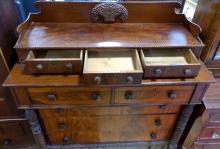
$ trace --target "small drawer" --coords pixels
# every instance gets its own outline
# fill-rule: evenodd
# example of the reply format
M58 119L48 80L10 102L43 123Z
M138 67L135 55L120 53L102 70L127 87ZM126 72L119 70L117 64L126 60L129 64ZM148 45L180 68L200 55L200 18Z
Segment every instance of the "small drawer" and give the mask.
M26 73L35 74L42 74L46 73L57 74L61 73L68 74L78 74L82 72L83 54L83 50L37 50L33 51L29 51L28 55L25 61L25 71Z
M202 129L200 134L199 137L201 139L220 139L220 127L218 128L207 127L203 127L203 129Z
M105 105L110 104L111 92L111 88L91 88L71 87L53 87L51 88L29 88L27 89L28 93L31 98L32 102L35 104L61 104L68 105L72 104L79 105Z
M142 80L142 77L143 73L137 50L133 50L125 49L116 50L106 49L103 51L92 49L91 50L85 52L85 58L83 74L85 83L87 84L96 85L103 85L132 84L140 84Z
M10 122L6 123L0 124L0 138L11 137L16 137L25 135L25 131L23 129L22 125L20 123L16 122Z
M135 141L150 141L169 140L172 134L174 126L178 117L178 114L170 114L166 115L147 115L125 116L118 115L110 116L77 116L71 117L72 121L72 130L64 130L63 132L57 131L54 129L47 129L47 134L52 134L56 133L58 135L53 135L55 136L61 135L59 139L51 138L54 136L49 136L52 143L56 144L62 143L64 135L60 134L67 132L72 132L71 138L73 143L97 143L112 142ZM47 120L43 123L48 126L48 122L52 122ZM56 124L50 124L55 127Z
M182 77L196 77L200 69L201 65L190 49L175 49L171 50L159 49L144 49L140 51L140 55L142 63L144 67L144 78L153 78Z
M194 90L194 86L192 85L185 85L181 86L156 86L136 87L126 87L116 88L115 91L115 103L118 104L122 104L147 103L151 104L154 103L160 104L177 103L179 104L188 103L188 102L191 98L191 96Z

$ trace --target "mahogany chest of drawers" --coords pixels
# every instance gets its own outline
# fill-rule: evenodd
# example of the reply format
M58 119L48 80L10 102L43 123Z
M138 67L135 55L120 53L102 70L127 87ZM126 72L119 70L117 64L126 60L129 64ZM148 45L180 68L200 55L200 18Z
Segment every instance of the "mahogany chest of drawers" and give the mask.
M109 147L115 144L119 145L144 144L150 147L167 148L178 148L178 144L195 104L200 104L203 96L210 83L216 82L199 58L204 45L199 38L200 27L186 19L184 15L175 13L175 8L180 8L180 4L176 2L131 2L131 1L116 3L78 2L56 2L40 1L34 4L42 10L39 14L31 14L27 20L18 27L19 38L15 46L21 64L16 64L3 85L9 87L16 93L18 108L25 109L33 133L40 148L54 148L97 147Z

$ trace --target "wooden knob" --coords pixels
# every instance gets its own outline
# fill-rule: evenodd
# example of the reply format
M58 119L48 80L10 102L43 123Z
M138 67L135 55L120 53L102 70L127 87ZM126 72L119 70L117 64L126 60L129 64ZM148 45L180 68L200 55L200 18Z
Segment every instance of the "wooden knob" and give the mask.
M191 75L192 73L191 69L185 69L184 72L185 75Z
M73 67L72 63L67 63L66 65L65 63L65 68L69 70L72 70Z
M161 124L161 123L160 119L156 119L154 122L156 126L160 126Z
M154 72L157 76L160 76L162 74L162 70L160 68L156 68Z
M165 103L164 105L160 105L160 107L159 105L160 109L164 110L166 107Z
M69 137L65 136L64 135L63 142L64 143L68 143L69 141Z
M3 145L6 146L10 145L12 142L12 140L10 139L7 139L3 140Z
M168 91L168 97L171 99L175 99L177 96L175 91Z
M43 70L43 65L42 64L38 64L34 67L39 71Z
M56 108L55 111L57 113L61 113L63 109L61 108Z
M157 134L153 132L150 134L151 139L156 139L157 138Z
M63 123L59 123L58 126L59 129L65 129L65 124Z
M133 83L134 79L133 80L133 76L127 76L126 79L128 83Z
M125 99L130 100L134 98L134 93L131 91L126 91L125 94Z
M47 96L48 99L52 101L55 101L56 99L57 98L55 93L49 93Z
M91 97L93 100L97 100L97 101L101 99L101 94L97 92L93 92L92 94L91 92Z
M100 84L101 82L101 77L100 76L96 76L94 77L94 81L96 84Z

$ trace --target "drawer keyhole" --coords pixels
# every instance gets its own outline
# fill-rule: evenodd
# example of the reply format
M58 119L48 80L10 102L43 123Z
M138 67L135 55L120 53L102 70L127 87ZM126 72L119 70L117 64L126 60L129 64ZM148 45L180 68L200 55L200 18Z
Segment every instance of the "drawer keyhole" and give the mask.
M159 105L159 108L163 110L167 107L166 106L165 104L163 105Z
M93 92L92 94L91 92L91 97L92 99L97 101L101 99L101 94L97 92Z
M59 123L58 126L59 129L65 129L65 124L63 123Z
M126 77L127 83L133 83L134 79L133 80L133 76L128 76Z
M162 70L160 68L156 68L154 72L157 76L163 75L162 74Z
M129 100L134 99L134 93L131 91L126 91L125 94L125 99Z
M160 119L156 119L154 122L156 126L161 126L161 120Z
M65 68L69 70L72 70L73 67L72 63L67 63L66 65L65 63Z
M61 108L56 108L55 111L56 113L60 113L64 110Z
M55 93L49 93L47 96L48 99L52 101L54 101L58 98L57 97Z
M39 71L43 70L43 65L42 64L38 64L34 67Z
M191 75L192 73L191 69L185 69L184 72L185 75Z
M68 143L69 141L69 137L65 136L64 135L63 142L64 143Z
M168 91L168 97L171 99L175 99L177 97L176 92L172 90L173 91Z
M95 76L93 79L96 84L100 84L101 82L102 81L100 76Z

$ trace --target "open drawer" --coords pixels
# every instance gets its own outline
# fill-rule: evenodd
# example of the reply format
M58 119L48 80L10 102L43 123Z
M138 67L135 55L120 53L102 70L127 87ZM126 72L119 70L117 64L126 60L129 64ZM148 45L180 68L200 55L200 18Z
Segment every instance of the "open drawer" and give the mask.
M121 50L113 49L115 50L110 49L102 50L104 51L93 49L89 49L91 50L86 50L85 55L84 66L83 70L84 80L86 84L98 85L101 84L107 85L124 84L137 84L141 83L143 73L137 50L125 49L119 49Z
M142 49L144 50L140 50L140 55L143 67L144 67L144 78L155 78L176 77L193 77L197 76L201 66L200 62L199 62L190 49L175 49L171 50L161 49Z
M82 72L83 50L32 50L34 51L29 51L28 55L25 61L25 72L33 74L50 73L74 73L76 74Z

